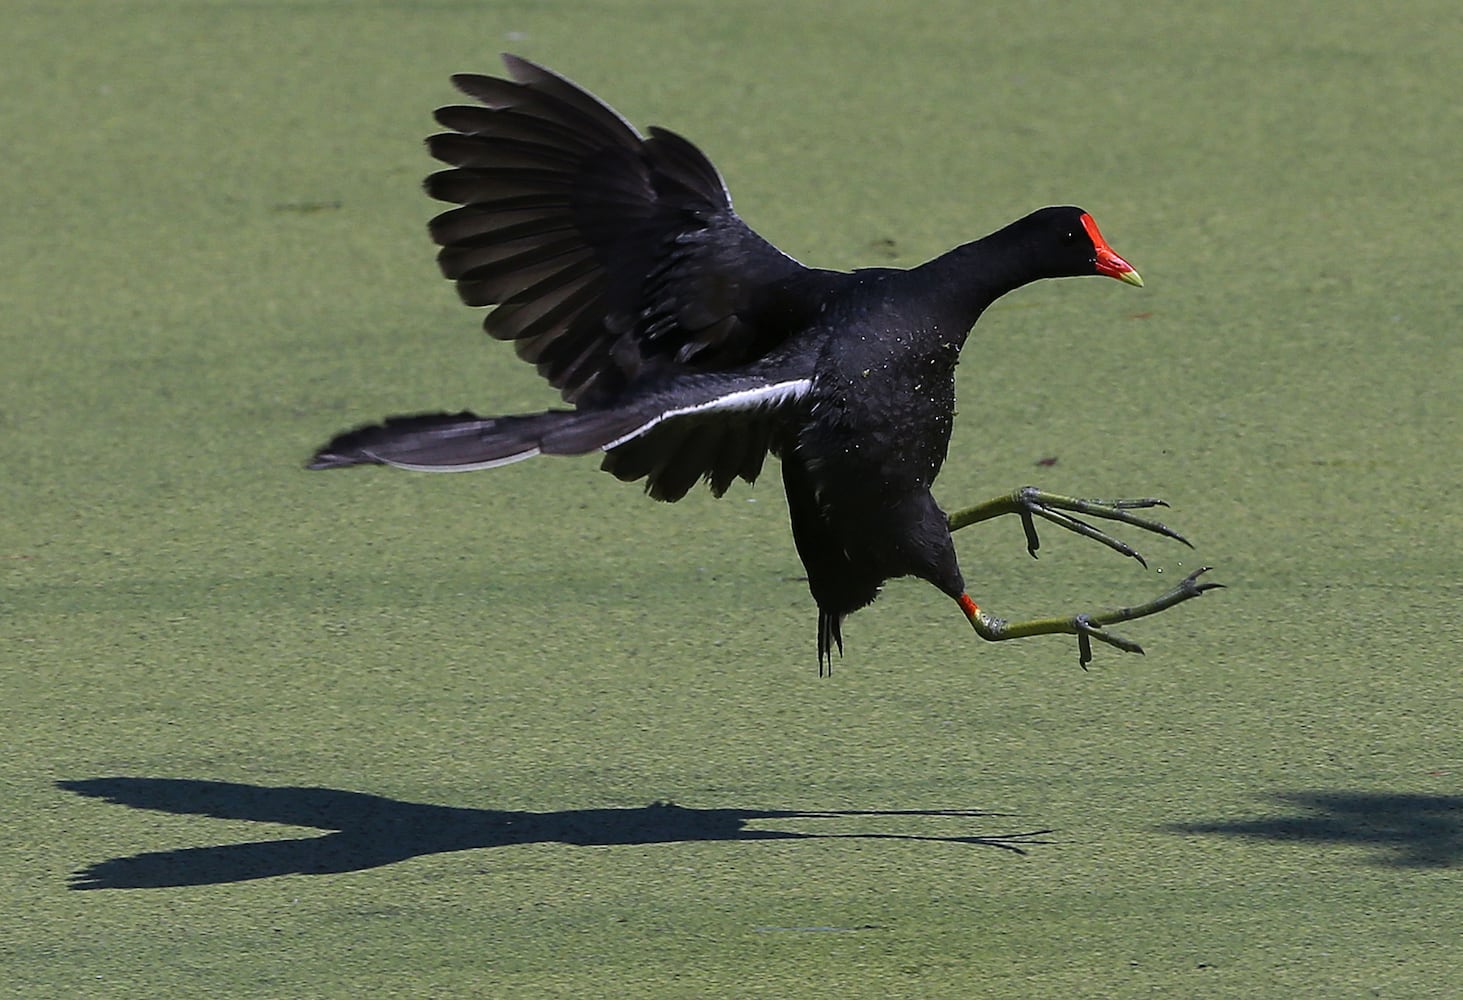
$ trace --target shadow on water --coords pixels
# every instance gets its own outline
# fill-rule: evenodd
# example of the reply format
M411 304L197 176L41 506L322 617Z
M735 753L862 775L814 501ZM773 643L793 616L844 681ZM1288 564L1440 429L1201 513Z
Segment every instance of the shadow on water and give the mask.
M812 811L740 809L695 809L664 802L642 807L530 812L454 807L406 802L369 794L317 787L274 787L190 779L111 777L56 782L59 788L121 805L178 814L311 827L331 832L320 836L240 843L146 853L101 861L73 874L72 889L151 888L231 883L289 874L331 874L363 870L431 854L524 844L557 843L581 846L642 845L700 841L739 841L846 838L939 841L987 846L1022 855L1049 830L994 836L935 836L881 833L808 833L747 828L752 821L870 817L989 817L999 815L972 810L846 810Z
M1351 792L1296 792L1275 794L1270 797L1290 808L1286 814L1253 819L1168 825L1164 829L1170 832L1230 835L1269 840L1351 845L1375 849L1377 862L1403 868L1445 868L1463 862L1463 797L1430 795Z

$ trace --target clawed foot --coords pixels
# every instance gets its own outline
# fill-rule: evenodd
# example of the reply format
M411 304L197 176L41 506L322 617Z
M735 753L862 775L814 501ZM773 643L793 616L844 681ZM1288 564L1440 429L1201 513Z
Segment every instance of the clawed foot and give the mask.
M1084 671L1092 659L1091 641L1095 639L1127 652L1143 653L1142 647L1135 642L1104 630L1104 626L1149 616L1224 585L1213 582L1200 582L1198 578L1210 568L1202 567L1184 578L1174 589L1144 604L1095 614L1080 614L1070 618L1053 618L1014 623L986 614L966 595L958 602L979 635L990 642L1048 634L1070 634L1078 636L1079 662Z
M1192 548L1187 539L1160 522L1132 514L1131 510L1169 506L1164 500L1153 498L1106 500L1084 499L1049 493L1028 485L1001 497L948 514L948 523L952 532L968 525L1006 514L1018 514L1021 518L1029 552L1035 558L1040 545L1033 517L1040 517L1063 528L1098 541L1121 554L1135 559L1146 568L1147 563L1139 552L1125 542L1073 515L1080 514L1089 517L1115 521L1176 540Z

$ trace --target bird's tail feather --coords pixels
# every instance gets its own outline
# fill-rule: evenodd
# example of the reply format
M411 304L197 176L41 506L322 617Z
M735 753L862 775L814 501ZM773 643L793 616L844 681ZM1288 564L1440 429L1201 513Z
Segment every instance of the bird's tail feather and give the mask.
M841 633L841 625L844 614L825 611L820 606L818 621L818 655L820 676L832 676L832 652L835 644L840 658L843 654L843 639Z

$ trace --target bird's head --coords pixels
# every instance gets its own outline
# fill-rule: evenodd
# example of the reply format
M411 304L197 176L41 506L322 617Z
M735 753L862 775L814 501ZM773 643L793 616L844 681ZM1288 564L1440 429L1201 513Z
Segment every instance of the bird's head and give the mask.
M1019 223L1031 239L1040 246L1040 255L1052 276L1106 275L1139 287L1144 284L1138 272L1109 246L1090 214L1075 206L1047 207L1033 213Z

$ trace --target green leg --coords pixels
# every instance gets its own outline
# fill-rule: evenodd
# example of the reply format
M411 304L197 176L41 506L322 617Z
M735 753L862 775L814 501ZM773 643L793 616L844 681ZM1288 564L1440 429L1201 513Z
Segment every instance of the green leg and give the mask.
M962 509L947 515L951 532L969 525L1007 514L1020 515L1026 536L1028 552L1035 558L1040 544L1033 517L1040 517L1075 533L1097 540L1123 555L1134 558L1146 567L1146 562L1139 552L1121 540L1078 518L1074 514L1115 521L1170 538L1192 547L1186 539L1162 523L1129 513L1135 509L1168 506L1166 502L1152 498L1111 500L1081 499L1047 492L1028 486L986 502Z
M1155 614L1223 585L1211 582L1200 583L1197 578L1210 568L1204 567L1190 574L1172 590L1146 603L1102 613L1014 622L992 616L980 609L968 595L962 595L959 604L978 634L989 642L1052 634L1077 635L1079 647L1079 663L1084 669L1092 659L1091 642L1093 638L1128 652L1143 653L1141 645L1103 630L1103 626L1128 621Z

